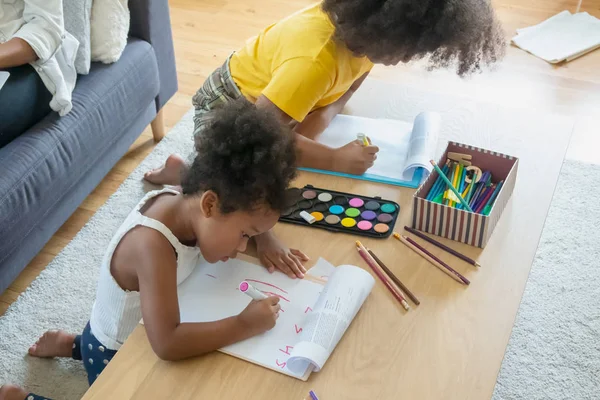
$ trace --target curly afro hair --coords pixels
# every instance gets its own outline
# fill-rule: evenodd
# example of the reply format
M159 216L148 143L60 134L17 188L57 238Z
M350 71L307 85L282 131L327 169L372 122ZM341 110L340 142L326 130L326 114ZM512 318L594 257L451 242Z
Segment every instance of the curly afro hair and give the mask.
M258 108L243 98L230 103L215 111L210 123L196 139L196 148L197 154L192 164L183 176L182 187L184 195L196 195L212 189L219 197L221 212L228 213L239 210L251 211L265 204L273 210L280 211L286 207L287 201L286 191L291 181L295 176L295 162L294 137L287 126L283 125L274 114Z
M506 44L503 30L488 0L324 0L321 7L328 15L335 27L336 38L342 41L355 55L364 56L375 62L392 59L407 62L412 60L429 59L429 69L455 67L458 74L462 76L481 71L482 67L491 65L503 58Z

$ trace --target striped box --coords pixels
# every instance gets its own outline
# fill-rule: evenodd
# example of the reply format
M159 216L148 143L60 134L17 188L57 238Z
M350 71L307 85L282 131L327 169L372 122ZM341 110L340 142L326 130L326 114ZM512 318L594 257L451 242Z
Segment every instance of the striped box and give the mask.
M446 161L448 152L454 152L472 155L472 164L482 169L491 171L493 182L505 181L488 216L473 213L426 200L425 197L439 176L435 170L419 187L413 197L412 226L415 229L482 248L486 245L513 191L515 185L518 166L518 158L484 149L450 141L438 164L443 165Z

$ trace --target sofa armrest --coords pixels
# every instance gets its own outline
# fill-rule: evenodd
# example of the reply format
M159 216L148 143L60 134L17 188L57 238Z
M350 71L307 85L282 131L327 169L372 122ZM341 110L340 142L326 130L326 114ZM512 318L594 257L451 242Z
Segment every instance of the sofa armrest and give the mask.
M168 1L166 0L129 0L130 15L130 30L129 35L146 41L151 44L156 55L158 67L160 83L160 87L159 92L156 98L157 113L169 99L177 92L178 86L170 19Z

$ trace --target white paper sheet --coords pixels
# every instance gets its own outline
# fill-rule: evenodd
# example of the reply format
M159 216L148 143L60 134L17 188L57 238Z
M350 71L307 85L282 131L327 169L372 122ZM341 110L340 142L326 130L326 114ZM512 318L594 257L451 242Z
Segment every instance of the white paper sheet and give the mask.
M272 330L238 343L225 347L221 351L274 370L305 380L311 371L307 369L291 372L287 367L287 361L294 345L298 342L305 317L312 309L320 293L323 289L323 285L306 280L291 279L281 272L270 273L263 267L239 260L230 260L226 263L220 262L216 264L201 263L178 288L181 322L205 322L218 320L239 314L252 300L238 290L239 283L244 280L251 282L255 287L269 295L279 296L282 310L275 326Z
M530 53L551 63L555 63L576 58L600 47L600 20L586 13L572 14L568 11L564 11L537 25L516 30L518 34L512 40L514 44Z
M326 280L333 274L335 270L335 266L330 263L326 260L322 258L319 258L315 265L307 271L307 274L313 276L317 278Z
M334 118L328 128L318 137L317 141L333 148L338 148L356 139L357 133L365 133L380 150L375 163L366 173L370 175L404 181L411 181L417 168L423 168L429 173L433 169L428 160L434 158L438 135L440 128L440 115L436 113L426 112L417 115L414 124L402 121L389 119L376 119L345 115L339 115Z
M324 365L357 313L372 289L374 282L373 277L365 271L355 266L345 265L336 268L334 273L330 277L313 310L304 321L303 330L298 343L295 346L288 361L288 367L292 372L300 373L312 367L315 371L319 371Z
M178 288L181 322L206 322L218 320L239 314L252 299L238 290L239 283L245 279L266 294L280 297L281 311L275 327L270 331L224 348L220 351L305 381L312 371L321 369L373 287L374 281L371 275L358 267L350 266L335 267L321 258L310 271L318 277L328 276L327 286L307 280L291 279L284 274L277 272L271 274L263 267L241 260L231 260L214 264L200 263L192 273ZM290 369L291 355L295 355L300 362Z

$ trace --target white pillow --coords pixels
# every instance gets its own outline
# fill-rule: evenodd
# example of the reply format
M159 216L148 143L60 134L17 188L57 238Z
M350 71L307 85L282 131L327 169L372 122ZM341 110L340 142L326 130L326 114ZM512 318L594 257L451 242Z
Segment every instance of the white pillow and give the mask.
M75 67L78 74L89 74L91 60L90 43L90 17L92 4L92 0L63 0L64 24L66 30L79 41L79 45L75 61Z
M127 0L93 0L91 16L91 57L92 61L99 61L107 64L118 61L127 43L128 34L130 22L130 17Z

